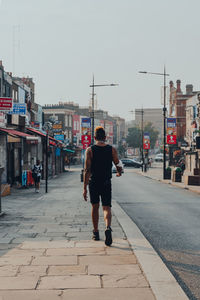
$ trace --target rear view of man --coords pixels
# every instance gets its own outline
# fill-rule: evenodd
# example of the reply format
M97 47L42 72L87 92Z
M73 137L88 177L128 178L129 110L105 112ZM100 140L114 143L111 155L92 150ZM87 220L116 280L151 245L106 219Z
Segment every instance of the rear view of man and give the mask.
M111 214L111 194L112 190L111 186L112 170L112 161L116 165L117 171L117 177L121 176L122 168L119 161L116 149L113 147L105 143L106 137L104 127L98 126L95 130L95 135L96 145L87 148L86 152L85 169L84 184L84 188L83 195L86 202L87 200L87 185L89 184L90 199L92 206L93 235L93 240L100 240L98 227L99 215L99 203L101 198L106 228L105 231L105 244L109 247L112 243Z

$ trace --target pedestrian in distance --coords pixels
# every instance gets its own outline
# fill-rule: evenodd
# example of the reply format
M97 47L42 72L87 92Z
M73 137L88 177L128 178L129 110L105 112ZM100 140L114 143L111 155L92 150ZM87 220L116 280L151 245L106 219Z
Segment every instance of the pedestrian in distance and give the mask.
M41 176L42 166L39 159L38 161L37 159L36 163L33 168L32 172L32 176L34 180L35 186L35 192L39 193L40 184L40 180Z
M101 199L103 209L105 225L105 244L110 247L112 243L111 214L111 195L112 189L111 185L112 171L112 163L116 164L117 172L116 177L121 176L122 172L122 167L119 161L117 152L115 148L110 145L106 144L106 136L104 128L98 125L95 130L95 137L96 144L91 146L87 148L86 153L84 179L84 185L83 196L86 202L87 200L87 187L89 184L90 203L91 201L92 207L93 236L91 237L96 241L100 240L98 225L99 219L99 204Z

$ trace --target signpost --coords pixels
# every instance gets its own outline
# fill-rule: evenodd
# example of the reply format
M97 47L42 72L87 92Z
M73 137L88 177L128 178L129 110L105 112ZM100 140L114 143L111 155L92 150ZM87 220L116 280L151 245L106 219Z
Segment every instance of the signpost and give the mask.
M0 111L10 111L12 108L12 98L8 97L0 97Z
M176 144L177 143L176 136L176 118L167 118L167 144L172 145L172 144Z

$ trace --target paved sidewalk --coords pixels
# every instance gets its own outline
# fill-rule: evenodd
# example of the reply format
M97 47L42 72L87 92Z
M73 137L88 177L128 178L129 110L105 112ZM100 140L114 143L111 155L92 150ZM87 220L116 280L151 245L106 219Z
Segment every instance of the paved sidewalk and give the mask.
M52 300L56 299L67 300L88 300L92 299L99 300L121 299L128 300L151 300L156 299L136 258L116 217L114 215L112 223L114 242L111 248L104 245L104 224L102 212L100 216L100 229L101 241L96 242L90 240L92 226L90 214L90 204L83 201L82 196L82 187L80 183L80 172L76 169L62 175L55 179L50 181L49 188L49 193L45 195L43 190L39 195L34 193L33 189L27 190L21 190L16 194L3 198L3 209L8 213L0 221L0 300L41 300L45 299Z
M174 182L171 180L163 180L163 173L162 164L154 163L152 168L149 168L147 172L142 172L141 170L137 170L136 168L135 172L142 175L164 183L174 185L172 186L178 187L180 188L189 190L196 193L200 194L200 186L185 185L183 182Z

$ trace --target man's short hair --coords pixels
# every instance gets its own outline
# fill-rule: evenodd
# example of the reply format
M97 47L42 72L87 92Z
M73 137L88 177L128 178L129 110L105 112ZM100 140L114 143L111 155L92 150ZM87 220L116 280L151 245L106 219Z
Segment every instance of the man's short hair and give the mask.
M97 126L95 129L95 136L96 140L100 141L104 141L106 137L105 131L103 127L101 126Z

